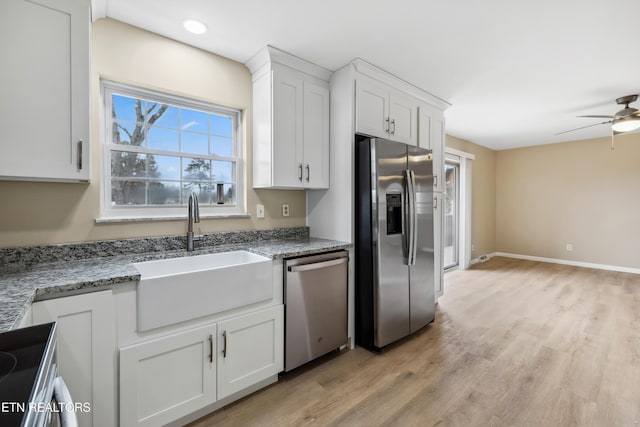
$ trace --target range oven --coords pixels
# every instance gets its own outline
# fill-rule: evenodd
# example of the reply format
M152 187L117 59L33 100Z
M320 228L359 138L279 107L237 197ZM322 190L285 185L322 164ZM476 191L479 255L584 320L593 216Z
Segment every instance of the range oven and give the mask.
M62 378L57 375L56 340L56 323L49 323L10 331L0 334L0 425L4 427L37 427L48 426L77 427L76 407Z

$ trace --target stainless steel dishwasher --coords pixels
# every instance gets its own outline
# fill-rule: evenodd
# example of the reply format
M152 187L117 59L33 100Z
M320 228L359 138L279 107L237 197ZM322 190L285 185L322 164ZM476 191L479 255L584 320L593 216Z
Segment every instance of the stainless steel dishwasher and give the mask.
M284 296L285 302L285 370L287 372L303 364L340 347L348 342L347 320L348 251L338 251L322 254L289 259L285 260Z

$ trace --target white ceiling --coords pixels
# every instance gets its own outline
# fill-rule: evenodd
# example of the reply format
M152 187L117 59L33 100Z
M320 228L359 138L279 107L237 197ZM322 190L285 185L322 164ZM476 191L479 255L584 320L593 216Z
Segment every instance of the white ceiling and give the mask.
M620 109L613 99L624 95L640 93L640 57L636 43L639 35L640 1L635 0L324 0L94 0L94 15L104 15L169 37L244 63L265 45L269 44L332 70L336 70L354 58L360 57L453 104L446 113L447 133L495 149L501 149L607 136L611 133L610 126L603 125L558 136L554 133L602 121L574 116L585 114L612 114ZM204 36L188 34L180 24L184 18L196 18L207 24L209 30Z

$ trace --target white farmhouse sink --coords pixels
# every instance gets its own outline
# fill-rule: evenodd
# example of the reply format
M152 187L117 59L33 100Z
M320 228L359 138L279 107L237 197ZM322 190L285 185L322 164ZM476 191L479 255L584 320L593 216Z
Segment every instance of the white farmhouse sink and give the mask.
M205 316L267 300L273 298L272 263L271 259L243 251L219 253L143 262L133 264L141 275L137 291L138 330L143 331Z

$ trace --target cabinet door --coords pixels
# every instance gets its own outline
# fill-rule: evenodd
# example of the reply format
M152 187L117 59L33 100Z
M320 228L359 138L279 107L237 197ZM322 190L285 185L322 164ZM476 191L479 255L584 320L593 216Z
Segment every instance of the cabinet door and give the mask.
M216 401L216 383L215 350L216 325L214 324L123 348L120 351L120 426L160 426L178 419Z
M80 426L116 426L115 394L115 377L116 353L114 304L111 290L36 302L32 306L33 324L39 324L53 321L57 322L57 353L59 373L65 380L75 402L90 402L91 412L76 412Z
M444 192L444 165L445 127L445 120L442 112L437 111L434 116L431 143L433 154L434 192Z
M363 78L359 78L356 82L356 132L376 137L389 138L389 113L388 109L389 101L389 90Z
M443 256L444 249L443 242L444 212L444 197L443 193L434 193L434 274L435 294L436 304L438 298L443 295L444 291Z
M412 145L418 145L417 130L417 101L408 96L403 95L392 91L389 100L389 113L390 119L389 138L394 141L400 142Z
M418 145L422 148L433 150L432 145L433 129L432 131L434 120L434 110L426 105L420 105L418 108Z
M329 91L327 87L323 87L309 82L304 82L304 110L303 114L304 142L304 187L313 189L329 188Z
M284 332L284 314L283 305L275 307L247 315L224 321L218 323L218 397L221 399L278 373L283 370Z
M279 187L303 188L304 161L303 154L303 80L295 71L282 67L274 67L273 74L273 117L272 162L273 185Z
M89 27L90 23L88 3L72 0L3 0L0 5L0 54L4 64L0 69L0 80L3 86L0 102L0 178L46 181L87 181L89 177Z

